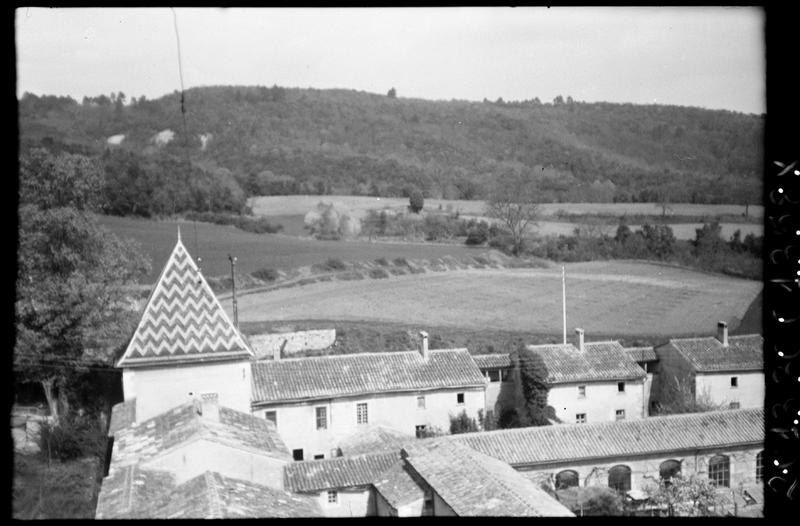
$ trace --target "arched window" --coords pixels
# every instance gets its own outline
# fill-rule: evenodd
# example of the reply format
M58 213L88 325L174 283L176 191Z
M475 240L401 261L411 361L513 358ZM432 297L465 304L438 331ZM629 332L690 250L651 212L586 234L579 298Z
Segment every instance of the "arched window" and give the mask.
M756 461L756 482L763 482L763 450L757 454Z
M709 461L708 469L709 479L716 485L722 487L730 487L730 462L728 457L723 455L714 455Z
M579 476L577 472L573 470L565 470L558 473L555 480L556 485L556 489L565 489L571 487L575 487L579 486Z
M670 480L674 476L680 474L681 470L681 462L673 459L664 461L660 464L659 471L660 478L666 481Z
M609 487L621 491L629 491L631 488L631 469L627 466L623 465L619 465L611 468L609 471L608 483Z

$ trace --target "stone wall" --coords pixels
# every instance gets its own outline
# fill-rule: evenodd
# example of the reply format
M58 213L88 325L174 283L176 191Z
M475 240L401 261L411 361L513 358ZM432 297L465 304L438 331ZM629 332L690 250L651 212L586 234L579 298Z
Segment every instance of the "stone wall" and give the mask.
M321 350L330 347L336 339L336 329L324 329L293 332L261 334L247 337L257 359L271 358L276 350L283 348L282 353L284 357L303 350Z

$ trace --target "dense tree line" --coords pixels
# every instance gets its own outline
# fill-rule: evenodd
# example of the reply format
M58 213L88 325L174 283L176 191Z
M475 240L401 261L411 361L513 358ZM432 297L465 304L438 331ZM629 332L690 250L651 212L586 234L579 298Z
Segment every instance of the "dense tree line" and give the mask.
M707 203L736 203L759 202L761 194L763 116L676 106L586 103L559 96L552 104L538 101L476 103L461 101L427 101L345 90L327 90L221 86L190 89L185 94L188 136L184 136L178 91L152 101L120 93L82 99L25 94L20 101L21 140L38 144L44 139L81 145L99 156L111 135L125 135L118 148L146 158L172 155L183 159L187 147L193 162L206 167L214 178L224 168L248 195L297 193L402 196L407 187L418 187L428 198L486 198L495 178L510 172L536 180L541 202L598 201L659 201ZM176 133L173 142L159 146L153 143L154 134L169 129Z

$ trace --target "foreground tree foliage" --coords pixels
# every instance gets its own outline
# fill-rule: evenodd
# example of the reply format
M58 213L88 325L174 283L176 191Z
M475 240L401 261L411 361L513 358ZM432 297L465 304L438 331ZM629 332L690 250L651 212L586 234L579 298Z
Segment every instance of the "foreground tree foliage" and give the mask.
M666 480L662 479L657 482L646 485L644 489L647 494L651 504L662 507L669 517L677 516L681 517L714 516L718 514L721 502L716 486L706 477L691 474L687 478L677 474Z
M120 239L96 223L90 210L97 206L94 191L102 181L102 174L88 160L62 155L52 159L39 152L34 154L33 161L21 163L18 266L15 308L16 339L14 357L15 372L22 381L41 383L52 415L55 419L69 412L73 378L84 371L86 362L108 363L124 337L132 328L135 315L130 311L126 289L149 271L149 263L135 245ZM47 189L45 195L36 189Z
M547 404L549 388L546 382L548 374L547 368L542 358L536 353L526 348L521 342L516 349L515 358L517 365L520 391L522 399L518 411L518 417L522 426L535 426L550 425L549 420L555 418L554 411Z

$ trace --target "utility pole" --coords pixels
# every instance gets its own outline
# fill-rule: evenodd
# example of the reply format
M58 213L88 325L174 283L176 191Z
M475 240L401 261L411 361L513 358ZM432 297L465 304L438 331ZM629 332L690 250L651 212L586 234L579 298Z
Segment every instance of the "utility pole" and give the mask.
M565 268L566 267L562 266L562 311L563 333L563 344L566 345L567 343L567 338L566 309L566 299L565 276Z
M237 258L232 256L228 253L228 258L230 262L231 266L232 290L232 299L233 309L234 325L238 330L238 309L236 296L235 275L235 266Z

